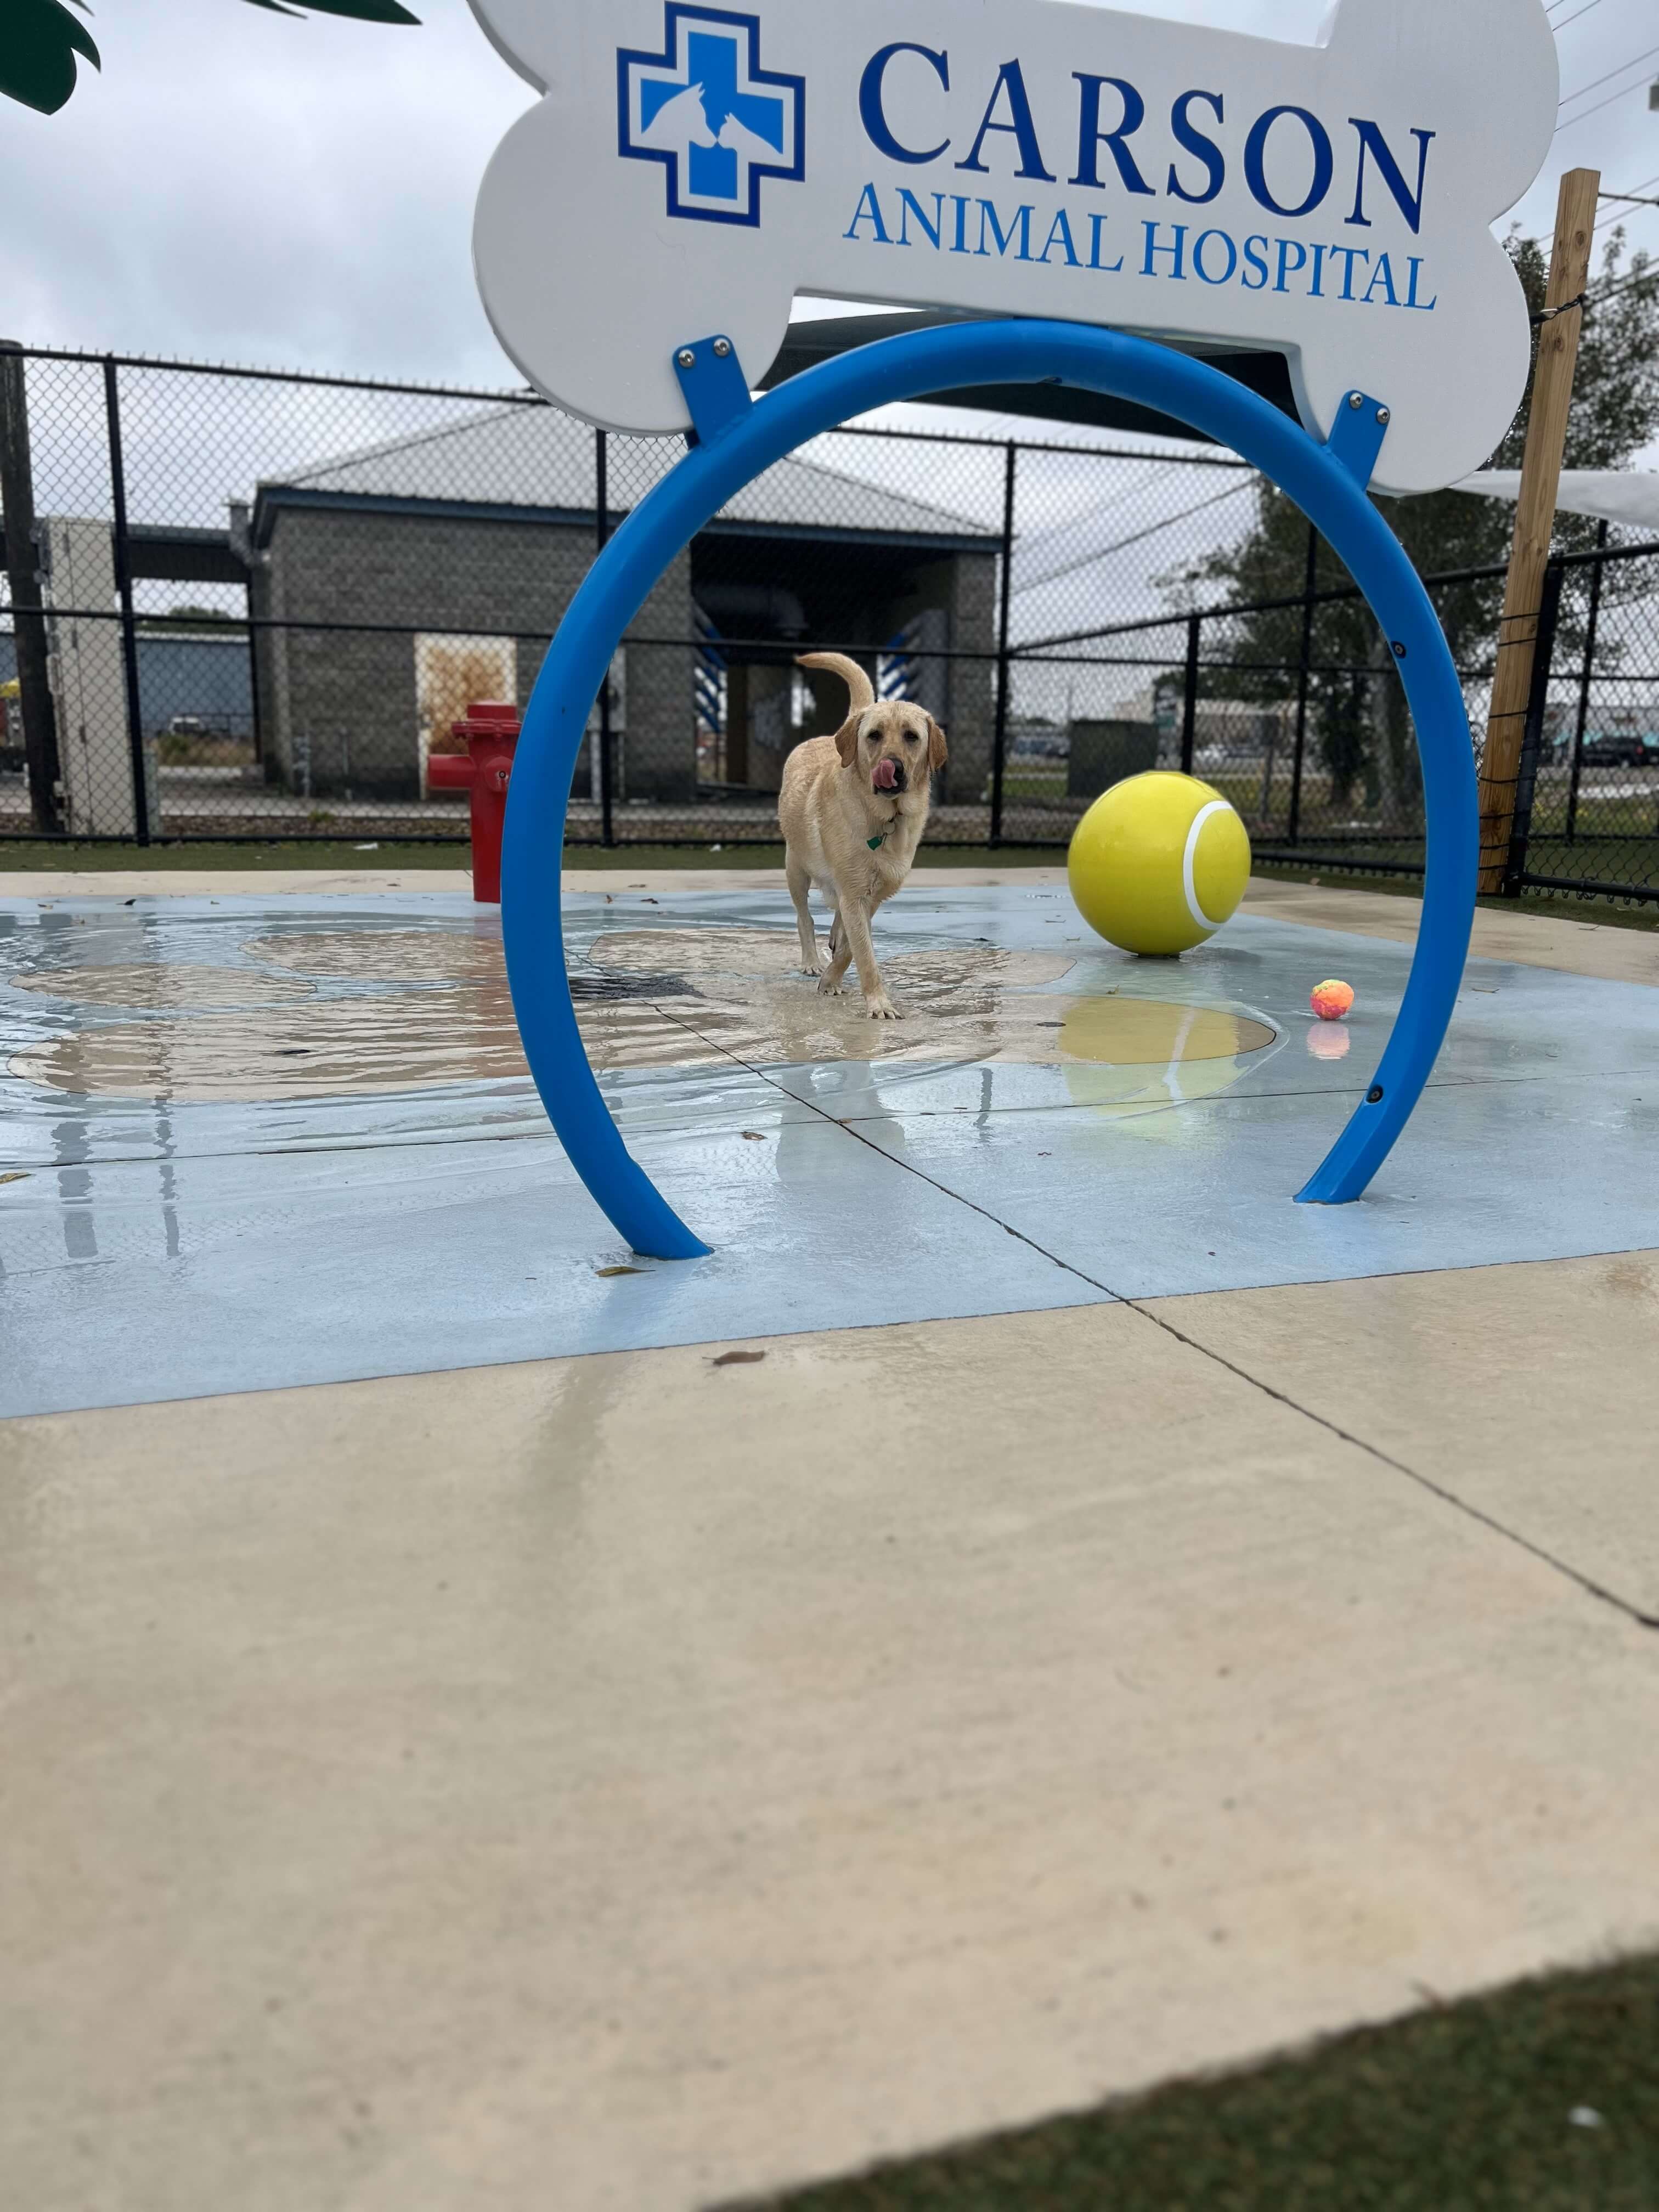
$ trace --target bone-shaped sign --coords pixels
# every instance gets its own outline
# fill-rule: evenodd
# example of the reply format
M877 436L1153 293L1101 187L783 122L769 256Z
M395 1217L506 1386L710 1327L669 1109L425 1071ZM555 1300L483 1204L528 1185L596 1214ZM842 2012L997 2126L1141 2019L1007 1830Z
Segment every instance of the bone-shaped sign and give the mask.
M1286 44L1058 0L755 0L736 9L681 0L471 0L495 44L545 96L513 129L490 163L477 208L474 254L482 295L501 343L532 382L562 405L609 428L667 434L690 421L672 361L677 347L720 330L755 380L776 357L796 294L1064 319L1286 354L1304 423L1322 437L1356 386L1388 401L1392 416L1374 481L1395 492L1440 487L1480 466L1504 435L1522 394L1530 348L1524 295L1490 227L1532 184L1552 143L1559 80L1543 0L1343 0L1316 46Z

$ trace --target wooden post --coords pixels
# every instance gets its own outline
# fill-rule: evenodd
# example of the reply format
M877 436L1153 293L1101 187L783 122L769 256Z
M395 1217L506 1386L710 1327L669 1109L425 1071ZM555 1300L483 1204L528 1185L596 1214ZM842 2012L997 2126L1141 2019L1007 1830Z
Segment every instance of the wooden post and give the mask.
M1481 893L1498 894L1504 885L1543 587L1554 522L1583 321L1583 306L1574 306L1541 325L1480 792ZM1562 177L1546 304L1547 312L1580 301L1588 288L1601 173L1580 168Z

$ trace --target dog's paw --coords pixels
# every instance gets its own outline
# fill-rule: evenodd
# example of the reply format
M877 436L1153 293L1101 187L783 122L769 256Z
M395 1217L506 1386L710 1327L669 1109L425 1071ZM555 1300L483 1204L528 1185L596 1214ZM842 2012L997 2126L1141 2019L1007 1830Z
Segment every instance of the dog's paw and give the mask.
M866 1012L870 1019L897 1021L903 1018L889 998L884 994L878 997L867 999L866 1002Z

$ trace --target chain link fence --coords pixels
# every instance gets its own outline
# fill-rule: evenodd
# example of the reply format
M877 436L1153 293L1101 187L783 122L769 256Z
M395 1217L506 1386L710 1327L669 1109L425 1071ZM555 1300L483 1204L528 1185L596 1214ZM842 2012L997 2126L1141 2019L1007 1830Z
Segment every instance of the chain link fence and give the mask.
M1263 857L1409 875L1422 870L1423 810L1411 730L1387 645L1335 559L1310 532L1298 591L1248 599L1237 556L1266 512L1261 479L1214 448L1109 446L1083 429L1015 438L940 408L907 407L817 438L740 493L661 578L619 649L575 771L569 835L575 844L773 844L776 793L790 748L840 724L845 687L794 665L801 651L842 650L867 666L881 695L922 702L949 732L951 761L937 789L931 843L1063 848L1086 805L1115 780L1155 765L1188 768L1234 800ZM6 580L0 611L0 838L462 840L465 796L434 787L429 765L472 702L525 702L551 635L605 538L678 459L679 443L595 434L533 396L0 348L0 488ZM1641 900L1659 893L1659 550L1604 529L1595 547L1555 565L1511 859L1510 884ZM1477 729L1484 729L1502 570L1431 579Z
M1659 546L1609 543L1620 534L1603 524L1595 551L1557 556L1546 574L1534 676L1524 737L1506 887L1626 900L1659 898Z

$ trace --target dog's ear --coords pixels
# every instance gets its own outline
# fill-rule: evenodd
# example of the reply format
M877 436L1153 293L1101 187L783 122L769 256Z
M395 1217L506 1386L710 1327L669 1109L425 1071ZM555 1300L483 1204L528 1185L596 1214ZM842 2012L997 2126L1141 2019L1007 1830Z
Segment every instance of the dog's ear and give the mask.
M936 773L943 769L948 763L948 750L945 733L937 722L929 716L929 771Z
M843 767L851 767L855 761L862 714L854 712L836 734L835 742Z

